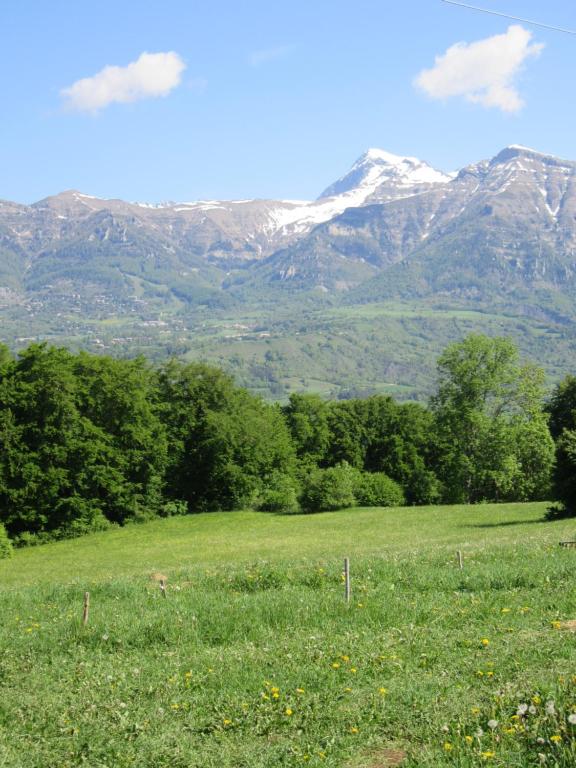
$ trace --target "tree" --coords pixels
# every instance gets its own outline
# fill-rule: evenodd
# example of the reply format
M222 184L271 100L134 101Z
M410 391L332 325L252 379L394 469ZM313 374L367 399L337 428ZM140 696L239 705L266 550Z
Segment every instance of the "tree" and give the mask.
M553 477L553 496L561 504L550 510L548 516L551 518L576 516L576 377L570 375L558 384L553 393L547 406L550 417L550 426L551 432L556 442L556 462Z
M143 361L120 361L81 354L76 356L64 349L51 348L45 345L31 345L4 369L0 377L0 516L11 535L32 534L56 537L73 535L105 526L108 521L123 523L155 514L160 503L166 453L164 429L153 412L149 371Z
M438 391L431 401L438 438L439 474L444 485L444 500L451 502L522 500L545 497L548 492L554 457L554 447L542 406L544 376L542 371L530 364L522 365L519 361L517 349L510 339L471 335L461 342L450 345L438 360Z
M295 456L288 429L279 407L265 404L261 399L234 385L230 377L218 369L198 363L185 365L172 360L158 372L159 407L169 435L167 491L171 497L187 501L191 510L212 509L235 509L251 503L268 483L278 484L278 473L291 476L295 469Z
M330 430L328 424L328 405L317 395L293 393L283 411L292 439L298 459L305 465L320 465L324 460L330 444Z

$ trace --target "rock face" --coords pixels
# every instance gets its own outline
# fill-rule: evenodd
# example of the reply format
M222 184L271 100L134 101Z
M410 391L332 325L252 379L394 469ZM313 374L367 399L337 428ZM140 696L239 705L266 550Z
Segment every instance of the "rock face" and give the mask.
M576 273L576 164L513 144L494 157L448 176L416 158L400 157L374 148L365 153L343 177L328 187L316 201L205 201L152 205L100 199L71 190L28 206L0 201L0 307L30 300L44 302L59 294L61 305L69 294L84 296L88 312L96 296L145 302L147 296L163 293L190 304L216 301L239 290L257 302L259 290L350 292L358 301L381 296L433 293L479 296L487 290L510 294L513 290L539 288L571 291Z

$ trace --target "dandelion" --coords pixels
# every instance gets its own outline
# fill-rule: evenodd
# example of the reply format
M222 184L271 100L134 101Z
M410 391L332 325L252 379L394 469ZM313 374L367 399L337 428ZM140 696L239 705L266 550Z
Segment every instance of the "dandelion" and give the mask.
M494 719L490 719L487 724L490 729L492 730L496 729L498 725L498 721Z
M286 708L285 713L285 715L289 717L290 716L293 714L293 710L289 708Z
M484 751L480 753L483 760L489 760L493 758L494 758L496 753L493 751Z
M224 719L223 721L223 725L226 727L232 724L232 721L229 719Z
M339 669L341 665L340 664L339 662L333 662L331 666L332 666L333 669Z
M447 741L443 743L443 747L446 752L452 751L453 747L452 743Z
M357 668L353 667L351 669L350 667L350 672L354 674L357 672Z
M354 726L350 728L350 733L355 734L356 734L360 731L359 730L356 726Z
M511 610L512 609L506 607L501 609L501 613L505 614L510 612Z
M379 693L382 695L386 695L387 693L387 689L384 687L380 687L379 689Z
M469 735L467 735L465 736L465 740L468 744L472 744L473 742L473 737Z
M568 716L568 722L573 725L576 725L576 714L573 713Z
M555 706L555 704L553 700L551 700L546 702L545 708L546 714L553 715L556 713Z
M536 695L532 697L532 701L534 705L539 705L541 702L541 697L538 695Z
M472 707L471 709L471 713L475 715L476 715L480 714L480 710L481 711L479 707Z
M524 703L522 703L518 706L517 710L517 714L521 716L525 714L528 710L528 704Z
M490 640L487 638L483 638L481 641L482 646L486 647L490 645Z
M557 630L561 628L561 626L562 626L560 621L554 620L556 621L552 621L551 624L552 628L556 629Z
M550 741L554 743L559 743L561 740L562 742L562 736L559 734L555 734L550 737Z
M301 688L297 688L296 691L297 693L301 694L305 693L305 689Z
M537 713L537 710L535 706L534 705L530 705L528 709L528 712L533 715Z

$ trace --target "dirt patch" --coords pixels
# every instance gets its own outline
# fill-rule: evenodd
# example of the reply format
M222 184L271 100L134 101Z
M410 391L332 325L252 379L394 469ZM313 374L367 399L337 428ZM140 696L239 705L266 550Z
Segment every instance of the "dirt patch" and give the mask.
M150 576L150 580L155 582L159 582L163 581L165 583L167 582L168 578L167 576L159 572L153 572Z
M370 754L368 760L364 765L368 768L392 768L402 765L407 757L407 754L404 750L396 748L385 748Z
M566 629L573 632L576 632L576 620L571 620L567 621L561 622L561 625L560 625L562 629Z

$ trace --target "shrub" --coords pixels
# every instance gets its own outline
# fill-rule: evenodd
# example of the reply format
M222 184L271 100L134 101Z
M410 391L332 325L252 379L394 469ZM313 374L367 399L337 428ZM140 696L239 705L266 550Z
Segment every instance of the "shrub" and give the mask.
M404 491L400 485L385 474L381 472L376 472L372 473L361 473L358 484L354 487L354 493L358 504L364 506L379 506L377 507L402 506L405 502Z
M0 559L6 558L11 556L12 552L12 544L10 540L2 523L0 523Z
M270 477L265 487L260 493L255 504L256 509L264 511L285 514L295 513L299 511L298 496L298 490L296 481L290 476L279 472L275 472Z
M188 514L188 505L186 501L180 500L172 500L164 503L160 506L158 514L162 517L182 516Z
M404 485L406 497L406 501L410 504L423 505L434 504L439 502L442 496L442 489L441 484L434 472L426 469L422 466L418 466L411 472Z
M304 511L309 512L327 511L350 507L355 504L354 487L357 481L358 472L346 462L342 463L334 467L314 471L306 478L301 498L301 504Z

